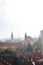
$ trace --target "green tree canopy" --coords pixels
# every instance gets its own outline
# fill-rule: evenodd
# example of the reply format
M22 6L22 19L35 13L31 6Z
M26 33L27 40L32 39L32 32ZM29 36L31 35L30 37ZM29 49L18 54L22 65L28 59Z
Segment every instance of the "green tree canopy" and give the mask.
M29 43L28 42L27 51L33 51L33 48L31 44Z

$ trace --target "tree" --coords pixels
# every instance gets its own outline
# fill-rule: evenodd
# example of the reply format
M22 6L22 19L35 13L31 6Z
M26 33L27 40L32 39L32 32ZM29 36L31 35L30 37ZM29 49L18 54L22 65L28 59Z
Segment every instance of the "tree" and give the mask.
M31 44L29 43L28 42L27 51L33 51L33 48Z
M33 51L41 51L41 43L38 41L40 40L36 41L35 41L33 45Z

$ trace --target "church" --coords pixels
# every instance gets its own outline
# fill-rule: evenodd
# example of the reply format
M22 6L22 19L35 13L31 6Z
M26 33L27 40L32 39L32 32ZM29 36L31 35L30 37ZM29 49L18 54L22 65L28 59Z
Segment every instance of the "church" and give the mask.
M5 51L3 50L10 49L16 51L16 49L21 48L21 43L23 42L19 39L14 39L13 36L13 32L11 32L11 39L3 41L0 41L0 51Z

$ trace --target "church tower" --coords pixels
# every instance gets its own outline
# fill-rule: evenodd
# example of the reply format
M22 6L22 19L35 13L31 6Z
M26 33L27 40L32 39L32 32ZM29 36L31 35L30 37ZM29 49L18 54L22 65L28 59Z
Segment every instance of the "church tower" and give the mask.
M11 32L11 40L13 40L13 32Z
M27 38L27 34L25 32L25 40Z

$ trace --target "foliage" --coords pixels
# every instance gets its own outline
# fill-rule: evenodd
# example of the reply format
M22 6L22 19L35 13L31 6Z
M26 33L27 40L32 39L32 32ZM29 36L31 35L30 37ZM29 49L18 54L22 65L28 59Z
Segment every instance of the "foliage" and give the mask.
M41 44L39 43L39 39L38 41L35 41L33 45L33 51L41 51Z
M33 48L31 44L29 43L28 42L27 51L33 51Z

